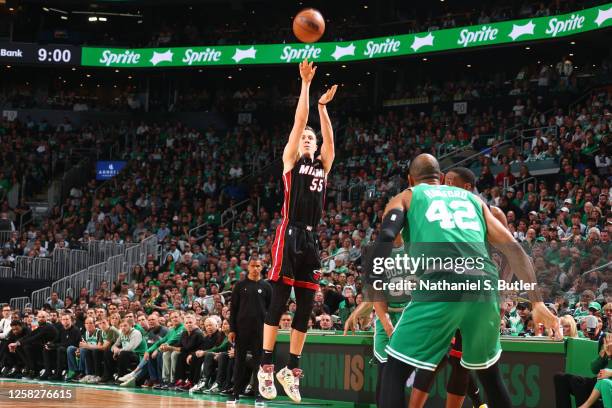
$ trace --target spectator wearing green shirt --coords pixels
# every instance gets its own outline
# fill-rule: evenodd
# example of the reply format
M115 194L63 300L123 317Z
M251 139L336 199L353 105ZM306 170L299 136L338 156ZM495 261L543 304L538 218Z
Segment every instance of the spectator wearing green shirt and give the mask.
M146 349L146 343L140 331L139 331L133 327L131 319L123 319L120 324L120 328L121 334L111 349L112 353L112 357L118 361L118 373L120 377L128 373L129 366L133 364L137 364L143 356Z
M519 302L516 307L517 312L516 316L511 316L509 320L509 324L511 329L511 333L513 336L517 336L522 333L525 333L528 329L528 324L531 310L530 308L530 304L526 302Z
M589 315L589 306L595 299L594 293L590 290L584 290L581 295L579 304L577 304L573 316L578 322L581 318Z
M177 348L184 329L181 316L177 310L170 313L169 329L166 335L147 348L143 357L146 359L151 357L158 358L159 353L162 353L163 364L162 382L153 388L158 389L167 389L174 384L174 376L178 354Z
M591 372L598 376L595 378L582 377L564 373L555 374L554 379L556 402L556 408L571 408L571 395L575 397L576 406L580 408L587 408L592 406L601 396L604 407L609 407L612 401L612 333L609 333L599 341L599 353L591 363Z

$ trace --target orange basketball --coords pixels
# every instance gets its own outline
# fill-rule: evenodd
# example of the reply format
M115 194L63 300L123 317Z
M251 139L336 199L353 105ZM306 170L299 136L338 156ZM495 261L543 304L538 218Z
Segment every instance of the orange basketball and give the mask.
M301 41L305 43L312 43L318 41L325 31L325 21L321 13L317 9L309 8L299 12L293 20L293 31L295 36Z

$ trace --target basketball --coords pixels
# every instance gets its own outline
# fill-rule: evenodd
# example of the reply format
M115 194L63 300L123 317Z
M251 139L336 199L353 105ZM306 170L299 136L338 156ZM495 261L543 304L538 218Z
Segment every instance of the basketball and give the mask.
M312 43L318 41L325 31L325 21L322 15L318 10L311 8L300 11L293 20L293 31L295 36L301 41L305 43Z

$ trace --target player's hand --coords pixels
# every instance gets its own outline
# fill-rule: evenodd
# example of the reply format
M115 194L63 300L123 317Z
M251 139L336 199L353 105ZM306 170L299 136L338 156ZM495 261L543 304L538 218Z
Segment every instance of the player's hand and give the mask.
M552 337L556 340L562 340L562 336L560 335L559 322L558 318L550 312L550 311L543 302L537 302L533 304L532 317L534 322L534 326L537 327L540 323L544 325L544 327L552 332Z
M354 316L351 314L347 319L344 326L344 330L343 335L346 336L350 330L351 331L355 334L355 324L356 320Z
M600 370L597 376L597 379L600 380L611 378L612 378L612 370L608 369L603 369L601 370Z
M304 59L299 65L300 76L301 76L303 82L307 83L311 82L315 74L316 70L317 67L313 66L313 62L308 63L307 59Z
M334 85L326 91L320 98L318 102L318 103L322 105L326 105L327 103L331 102L335 94L337 89L337 85Z
M230 332L228 335L228 341L231 343L235 343L236 333L234 332Z

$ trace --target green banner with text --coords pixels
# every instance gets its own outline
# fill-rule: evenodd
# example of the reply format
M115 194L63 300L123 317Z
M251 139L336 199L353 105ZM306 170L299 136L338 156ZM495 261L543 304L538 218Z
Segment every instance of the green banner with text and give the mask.
M472 47L506 44L563 37L605 28L612 25L612 2L600 6L566 14L447 29L429 32L332 43L296 44L266 44L262 45L206 46L128 49L91 47L82 47L82 66L119 67L174 67L263 64L295 63L305 58L319 62L338 62L363 60L410 55Z

